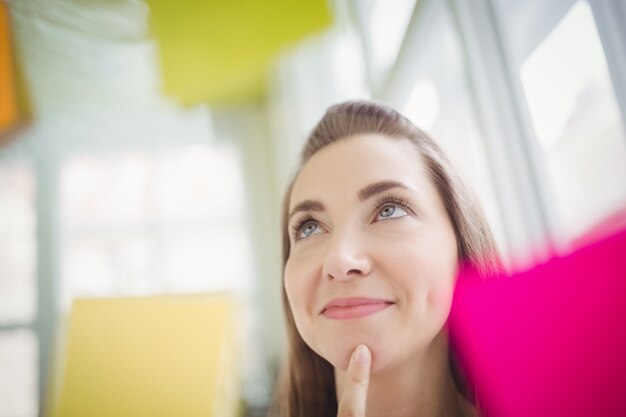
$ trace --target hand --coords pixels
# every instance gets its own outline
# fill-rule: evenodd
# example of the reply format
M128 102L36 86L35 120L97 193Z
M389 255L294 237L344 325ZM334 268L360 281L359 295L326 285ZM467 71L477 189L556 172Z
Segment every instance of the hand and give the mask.
M365 417L365 412L371 362L371 351L364 345L359 345L353 352L351 356L347 371L342 394L338 407L338 417Z

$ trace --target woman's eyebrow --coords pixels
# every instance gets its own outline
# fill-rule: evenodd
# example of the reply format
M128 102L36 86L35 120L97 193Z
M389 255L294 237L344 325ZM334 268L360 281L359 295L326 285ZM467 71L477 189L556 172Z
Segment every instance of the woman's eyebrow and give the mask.
M398 181L392 180L384 180L369 185L361 189L357 194L359 201L364 201L373 196L381 193L393 188L399 188L403 189L410 190L410 188L404 184Z
M369 185L359 190L357 194L359 201L364 201L373 196L384 192L393 188L399 188L407 190L411 190L410 188L401 182L393 180L383 180ZM295 206L288 216L290 220L296 213L306 211L313 211L317 212L326 211L324 206L319 200L304 200Z
M296 213L304 211L315 211L320 212L325 210L324 205L320 201L316 200L304 200L294 207L289 216L290 220Z

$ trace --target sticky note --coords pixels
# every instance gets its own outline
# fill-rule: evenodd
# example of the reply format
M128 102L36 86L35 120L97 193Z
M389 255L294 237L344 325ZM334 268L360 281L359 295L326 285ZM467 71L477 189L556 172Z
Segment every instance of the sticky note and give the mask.
M72 309L69 324L65 365L58 410L55 414L64 417L101 417L232 416L237 415L239 398L238 343L238 304L232 296L223 295L186 296L76 300Z
M470 272L459 276L449 322L451 342L465 371L469 386L474 390L486 417L549 417L626 416L626 229L565 256L558 256L529 270L485 280Z

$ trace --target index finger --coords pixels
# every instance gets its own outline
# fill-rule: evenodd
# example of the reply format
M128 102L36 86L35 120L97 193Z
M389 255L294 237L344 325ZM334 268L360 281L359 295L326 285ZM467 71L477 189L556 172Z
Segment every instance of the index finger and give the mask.
M364 345L359 345L354 351L351 356L347 371L342 394L338 408L338 417L365 417L365 411L371 363L371 351Z

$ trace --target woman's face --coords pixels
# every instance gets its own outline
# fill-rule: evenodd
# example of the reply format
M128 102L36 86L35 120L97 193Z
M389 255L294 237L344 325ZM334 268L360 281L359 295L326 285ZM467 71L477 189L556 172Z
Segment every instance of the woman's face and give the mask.
M442 329L449 314L458 261L455 235L443 204L430 178L417 148L406 139L395 139L380 135L360 135L339 141L320 150L304 165L293 186L289 206L290 255L285 266L284 284L298 331L309 346L337 368L345 370L352 350L361 342L369 347L373 355L373 372L400 365L426 349Z

